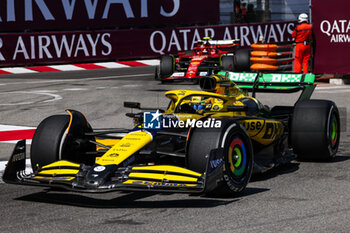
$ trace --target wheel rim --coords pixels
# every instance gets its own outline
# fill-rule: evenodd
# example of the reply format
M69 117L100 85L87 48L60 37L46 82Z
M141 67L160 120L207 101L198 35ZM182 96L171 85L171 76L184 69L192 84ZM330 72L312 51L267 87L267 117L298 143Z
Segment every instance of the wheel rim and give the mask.
M247 159L247 153L245 145L243 141L238 137L234 137L229 147L228 153L228 157L231 174L233 175L233 178L240 178L244 173L246 169Z
M338 137L339 126L337 118L335 114L333 113L331 117L331 119L329 127L329 137L332 148L335 148L337 145L338 139L339 135Z

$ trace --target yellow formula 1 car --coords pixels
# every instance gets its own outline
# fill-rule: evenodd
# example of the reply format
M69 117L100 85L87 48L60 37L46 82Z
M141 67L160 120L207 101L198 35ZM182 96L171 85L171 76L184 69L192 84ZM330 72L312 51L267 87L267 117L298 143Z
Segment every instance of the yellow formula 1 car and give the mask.
M4 172L3 179L7 183L53 187L61 187L69 190L83 192L103 192L123 190L143 190L200 193L208 193L216 190L235 193L244 190L253 172L263 172L276 166L290 161L297 156L301 159L329 160L334 157L338 149L340 133L339 113L334 102L323 100L309 100L314 88L314 74L265 74L222 72L216 75L200 78L201 91L179 90L164 93L170 100L167 110L143 108L137 102L124 102L125 107L141 110L136 113L128 113L135 125L134 129L93 130L82 113L72 110L67 110L68 115L54 115L43 120L38 127L33 138L30 154L33 174L25 174L25 141L18 142ZM302 90L300 97L294 106L277 106L270 108L260 103L255 97L257 91L289 93ZM248 96L248 91L252 91L252 96Z

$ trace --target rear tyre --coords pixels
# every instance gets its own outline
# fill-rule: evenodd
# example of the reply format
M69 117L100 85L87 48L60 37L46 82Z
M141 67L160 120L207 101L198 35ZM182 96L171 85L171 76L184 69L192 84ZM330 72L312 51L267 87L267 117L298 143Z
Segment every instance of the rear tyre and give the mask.
M250 50L248 49L240 49L235 52L234 60L235 68L236 71L247 72L251 71L250 70L250 64L251 66L250 57Z
M163 79L163 78L171 76L174 72L174 57L172 56L163 56L162 58L161 56L159 70L160 78Z
M232 56L223 56L221 62L222 62L222 66L224 71L233 71L235 70L234 61L234 57Z
M187 157L188 168L200 173L205 172L208 161L208 156L211 150L219 148L223 148L223 154L224 164L222 174L222 180L218 185L214 192L225 193L237 193L243 191L250 179L253 167L253 151L251 141L245 129L236 121L227 119L222 120L221 128L193 128L191 134L189 141Z
M67 115L53 115L43 120L39 125L36 130L32 140L30 156L33 171L37 171L41 167L59 160L67 160L78 163L93 164L95 158L84 155L86 151L93 151L96 147L92 144L90 144L86 141L91 138L78 138L65 133L68 127L71 118Z
M331 160L335 157L338 150L340 135L340 121L338 109L334 102L326 100L309 100L298 103L295 107L292 119L291 134L291 144L295 152L300 160L327 161Z

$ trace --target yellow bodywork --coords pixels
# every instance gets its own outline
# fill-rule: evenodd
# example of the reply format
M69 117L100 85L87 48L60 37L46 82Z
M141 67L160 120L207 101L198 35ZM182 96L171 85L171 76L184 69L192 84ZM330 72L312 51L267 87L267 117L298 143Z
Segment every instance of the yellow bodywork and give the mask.
M236 85L231 86L227 85L222 86L219 84L225 82L234 83L221 75L215 75L211 77L215 79L217 83L212 92L187 90L175 90L166 92L165 94L171 101L169 107L164 114L176 114L179 120L185 121L189 119L198 119L207 116L211 118L225 118L242 117L246 116L246 112L242 111L228 111L227 106L245 106L241 101L243 98L250 99L255 102L259 109L263 107L261 103L256 99L247 95L247 93L243 91ZM251 139L256 141L264 145L268 145L274 141L274 140L282 135L283 131L283 126L281 122L273 120L269 120L251 117L249 118L244 118L238 121L246 128ZM195 113L183 113L179 112L179 107L183 104L202 105L203 110L199 110Z
M64 177L66 176L54 177L55 176L51 177L37 176L33 176L35 177L32 177L32 179L40 180L53 181L70 181L76 178L77 177Z
M150 173L135 173L131 172L129 175L130 178L134 179L138 178L145 179L151 179L166 180L170 180L178 182L197 182L198 180L198 178L189 177L177 175L160 174Z
M214 75L216 85L213 89L213 92L207 91L179 90L168 91L164 94L171 100L169 107L163 114L172 115L182 121L198 119L205 117L214 118L233 118L237 119L239 123L245 127L251 139L263 145L269 145L277 139L283 134L283 124L279 121L271 119L260 118L253 114L247 115L246 111L240 110L244 108L236 108L240 111L228 111L228 106L245 106L242 100L249 98L255 102L259 111L263 106L254 98L250 97L236 85L226 77L219 75ZM128 176L130 179L123 181L123 184L135 185L181 187L189 186L196 187L204 175L184 168L168 165L149 165L132 167ZM151 133L141 128L139 130L130 132L120 139L102 139L96 138L96 142L112 148L95 161L97 165L105 166L110 165L119 165L126 166L132 163L135 158L133 155L151 142L154 139ZM61 160L42 167L32 179L47 181L71 181L76 178L80 170L80 164L70 162ZM186 111L181 112L179 108L185 104L197 107L192 109L196 113L186 113ZM107 148L97 145L96 151ZM234 85L220 85L220 83L232 84Z
M125 184L134 184L150 186L175 186L180 187L191 186L195 186L198 184L192 184L198 182L202 174L193 171L185 168L175 166L167 165L153 165L151 166L141 166L133 167L129 175L130 180L123 182Z
M105 166L106 165L114 164L118 165L139 150L152 141L153 137L152 136L149 132L139 130L141 131L135 131L128 134L119 141L109 150L97 161L97 164Z
M199 177L201 176L201 174L181 167L170 166L166 165L159 165L157 166L149 166L133 167L132 170L135 171L143 171L147 170L154 171L163 171L177 173L183 173L194 176Z
M178 183L161 182L153 181L146 181L130 179L122 183L125 184L134 184L141 185L149 187L185 187L194 187L198 186L198 184Z
M80 166L80 165L75 163L64 160L60 160L62 161L59 161L52 163L48 165L43 166L42 169L52 168L57 167L74 167L78 169Z
M53 181L70 181L76 178L76 176L78 173L80 169L80 164L78 164L64 160L61 160L42 167L41 169L32 179L40 180Z
M110 147L112 147L120 141L122 139L104 139L96 138L96 142L104 145ZM107 148L97 145L96 148L97 151L102 149L106 149Z
M283 125L281 122L273 120L257 119L247 119L243 120L239 120L239 121L246 129L251 139L256 141L264 145L269 145L282 135L283 131Z
M236 85L226 77L219 75L213 75L217 83L212 92L208 91L180 90L174 90L166 92L165 96L171 100L169 107L163 114L174 114L177 119L184 121L191 119L199 119L204 117L217 118L240 118L239 122L245 127L251 139L256 141L264 145L268 145L282 135L283 131L283 126L281 122L273 120L269 120L255 117L246 117L246 112L242 111L228 111L227 106L244 106L241 100L243 98L249 98L256 102L260 109L262 105L254 98L250 97ZM97 164L104 165L114 164L118 165L127 159L139 150L152 141L152 136L149 132L140 130L141 131L131 132L121 139L100 139L96 141L111 147L102 157L97 160ZM183 104L190 104L203 105L203 109L199 110L195 113L185 113L179 112L179 106ZM224 82L234 84L223 86L219 84ZM162 170L169 170L166 168L158 168ZM102 147L97 146L97 149L102 149ZM141 169L145 170L145 166ZM149 169L156 169L154 167Z

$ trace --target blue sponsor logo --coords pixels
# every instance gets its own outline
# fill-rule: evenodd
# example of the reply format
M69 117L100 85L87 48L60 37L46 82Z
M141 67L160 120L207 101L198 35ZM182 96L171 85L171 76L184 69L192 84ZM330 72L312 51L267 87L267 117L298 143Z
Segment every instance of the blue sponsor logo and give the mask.
M210 161L210 165L212 169L214 169L218 167L223 161L223 159L221 158L217 159L215 159Z
M161 129L162 116L158 109L156 112L144 112L143 115L143 124L145 129Z

